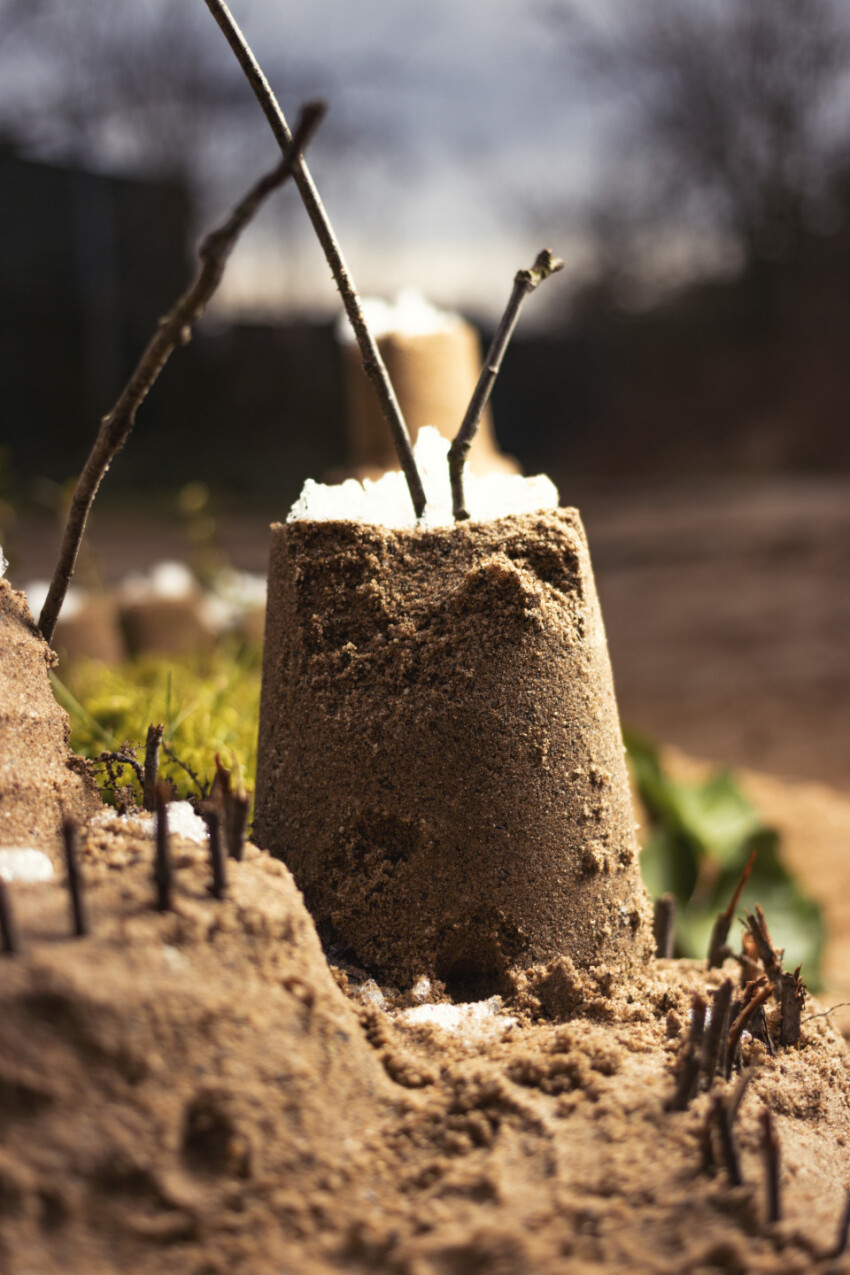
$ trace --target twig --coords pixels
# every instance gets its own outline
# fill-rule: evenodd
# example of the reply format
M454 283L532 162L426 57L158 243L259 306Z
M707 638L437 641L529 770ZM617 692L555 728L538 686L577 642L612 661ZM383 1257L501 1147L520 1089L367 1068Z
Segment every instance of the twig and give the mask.
M479 378L460 428L449 450L449 466L454 518L458 521L470 518L465 503L463 470L470 448L500 369L502 360L526 296L548 277L563 268L563 261L544 248L538 255L532 268L517 271L512 292L486 357Z
M765 1165L766 1185L767 1215L769 1223L778 1223L782 1217L781 1200L781 1183L780 1179L781 1159L780 1147L771 1112L766 1107L760 1114L762 1129L762 1153Z
M739 1157L732 1127L732 1120L728 1106L721 1097L717 1096L714 1100L712 1114L718 1129L724 1162L731 1186L740 1186L743 1182Z
M211 892L216 899L222 899L227 889L226 863L221 840L221 813L219 808L215 803L207 802L202 807L201 814L207 826L209 838L210 857L213 876L213 882Z
M293 165L293 178L325 255L359 346L364 370L375 390L405 476L417 519L423 515L426 500L403 415L376 342L366 323L358 293L307 165L302 158ZM272 89L224 0L204 0L238 61L282 151L286 152L292 139L288 124Z
M757 854L757 850L753 850L739 880L732 897L726 909L717 916L710 939L708 954L708 969L722 966L724 960L729 951L726 944L733 916L739 900L753 867Z
M76 841L77 827L72 819L64 819L62 829L65 854L68 886L71 900L73 931L75 937L82 937L90 933L83 895L83 885L76 854Z
M312 102L303 108L296 133L282 162L257 182L220 227L206 236L199 249L200 268L192 284L160 322L131 377L111 411L103 420L94 444L77 483L64 531L58 560L39 620L39 628L46 641L51 641L66 592L73 574L89 513L99 486L109 466L130 436L138 409L175 349L190 340L192 326L202 315L221 280L226 262L239 236L268 195L290 176L302 149L313 135L324 114L324 105Z
M800 966L793 972L782 972L779 979L780 1023L780 1045L788 1046L798 1043L801 1033L801 1015L806 996L806 988L799 976Z
M6 955L14 955L20 953L21 948L11 902L11 895L5 880L0 875L0 951Z
M850 1002L839 1002L826 1011L806 1016L806 1018L802 1019L802 1023L806 1023L822 1017L826 1017L830 1015L839 1008L850 1006Z
M678 1077L675 1091L667 1104L667 1111L684 1111L696 1095L700 1077L700 1052L703 1040L706 1011L706 1001L696 992L692 999L692 1009L691 1026L686 1054Z
M827 1256L834 1258L841 1257L846 1251L850 1237L850 1187L846 1192L844 1209L839 1226L838 1234L836 1244Z
M163 912L170 910L172 901L172 887L173 873L170 850L168 820L168 803L171 789L165 782L159 782L156 789L156 842L154 871L153 875L156 888L157 910Z
M209 794L209 784L202 783L196 772L175 753L172 748L163 742L161 746L163 752L179 767L184 771L197 788L201 798L205 801Z
M148 727L146 740L143 785L143 806L146 811L154 811L156 803L156 788L158 776L159 757L164 731L164 724L152 725Z
M747 1089L754 1076L757 1069L755 1066L749 1066L742 1073L738 1080L734 1089L726 1100L729 1117L733 1126Z
M730 1063L733 1058L742 1033L750 1018L770 996L774 990L773 985L766 981L762 986L755 988L734 1021L729 1031L727 1051L727 1074L730 1069Z
M228 857L241 862L243 855L244 839L250 800L242 788L234 789L232 782L232 771L221 763L220 754L215 754L216 774L214 788L223 811Z
M769 978L774 982L778 981L782 971L781 956L774 948L761 907L757 904L755 908L755 916L746 913L746 923L754 941L760 959Z
M721 1067L725 1072L724 1061L725 1047L729 1032L729 1025L733 986L732 979L726 979L716 991L711 1011L711 1020L706 1030L703 1043L701 1062L701 1077L702 1087L707 1090L712 1087L716 1073Z
M661 896L655 903L653 927L653 931L656 947L656 956L660 959L669 959L673 957L674 943L674 933L676 902L674 895L668 893Z

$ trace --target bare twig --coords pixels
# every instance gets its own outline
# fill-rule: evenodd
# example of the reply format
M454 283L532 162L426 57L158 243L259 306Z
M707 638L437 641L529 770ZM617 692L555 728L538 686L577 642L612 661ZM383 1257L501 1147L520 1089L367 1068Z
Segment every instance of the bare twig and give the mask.
M301 150L313 135L324 114L324 105L312 102L303 108L296 133L282 162L258 181L234 209L223 225L206 236L199 249L200 268L191 286L159 323L156 331L114 407L102 422L97 437L77 483L64 531L58 560L39 620L39 629L48 642L52 639L59 613L72 576L91 507L100 484L108 468L130 436L138 409L175 349L190 340L192 326L202 315L221 280L226 262L239 236L265 199L291 175Z
M250 799L242 787L235 788L232 782L232 771L221 763L220 754L215 754L216 778L214 782L214 794L217 798L223 811L225 835L228 857L238 861L242 860L247 819L250 803Z
M159 760L159 755L164 732L164 724L150 724L147 731L144 767L143 790L143 806L146 811L154 811L156 802L156 788L158 776Z
M19 953L21 948L11 902L11 895L5 880L0 876L0 952L6 955L14 955Z
M801 1016L806 996L806 988L799 976L800 966L793 972L782 972L779 978L780 1024L780 1045L785 1046L796 1044L801 1036Z
M66 862L67 879L71 903L73 931L75 937L82 937L90 933L83 895L82 880L76 854L76 841L77 827L72 819L63 820L62 830Z
M768 1221L773 1224L781 1221L781 1182L780 1178L781 1162L780 1146L771 1112L766 1107L759 1116L762 1127L762 1153L765 1165L767 1212Z
M674 895L668 893L661 896L655 903L653 929L653 933L656 946L656 956L661 959L669 959L673 957L674 943L674 932L676 901Z
M781 954L774 948L762 909L757 903L754 915L746 913L746 923L754 941L759 957L769 978L774 982L778 981L782 971Z
M161 747L163 752L179 767L180 767L193 783L198 790L201 799L206 800L209 794L209 784L202 782L196 772L173 751L172 748L163 742Z
M406 424L376 342L366 323L359 296L315 184L305 162L301 159L293 166L293 178L325 255L359 346L365 373L372 383L391 434L398 458L406 479L417 518L422 516L427 501L415 461ZM261 107L282 151L286 152L292 139L288 124L272 89L224 0L205 0L207 7L224 35Z
M751 1017L771 995L774 990L772 983L767 982L757 987L748 984L749 996L730 1028L728 1037L727 1056L727 1074L731 1069L731 1061L734 1057L742 1033Z
M711 1020L705 1032L701 1061L701 1086L706 1090L712 1088L717 1070L723 1067L726 1043L728 1036L733 984L731 979L727 979L721 985L715 994L711 1010Z
M667 1104L667 1111L684 1111L696 1095L698 1088L700 1072L700 1052L703 1041L705 1020L707 1006L705 1000L696 992L692 999L692 1010L691 1025L687 1049L677 1080L676 1089Z
M163 912L170 910L172 899L172 883L173 875L169 839L168 816L168 805L170 794L170 788L165 782L159 782L156 789L156 842L154 871L153 875L156 888L157 910Z
M731 1186L742 1186L743 1180L740 1165L740 1161L732 1127L732 1119L729 1108L723 1098L718 1096L714 1099L712 1114L718 1130L724 1162Z
M840 1222L836 1244L828 1255L829 1257L836 1258L841 1257L845 1252L848 1246L848 1240L850 1240L850 1187L846 1192L844 1208Z
M221 811L216 803L208 802L202 806L201 814L207 826L209 837L210 858L213 876L212 893L216 899L222 899L227 889L226 864L221 838Z
M449 450L449 466L454 518L459 521L470 517L465 504L463 470L470 448L500 369L502 360L526 296L552 274L562 269L564 263L545 248L538 255L532 268L517 271L511 295L488 352L475 389L460 428Z
M757 1070L753 1065L743 1071L736 1084L734 1089L726 1100L728 1115L733 1126L747 1089Z
M753 867L757 854L757 850L753 850L739 880L732 897L726 909L717 916L711 935L708 953L708 969L721 966L725 958L729 953L726 943L736 907Z

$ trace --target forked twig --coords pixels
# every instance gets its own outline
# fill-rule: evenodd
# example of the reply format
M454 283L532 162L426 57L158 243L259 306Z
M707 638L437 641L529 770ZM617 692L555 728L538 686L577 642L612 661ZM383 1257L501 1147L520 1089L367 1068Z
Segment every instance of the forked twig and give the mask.
M417 519L422 516L427 501L415 461L406 424L376 342L366 323L358 293L307 165L301 160L294 165L293 178L325 255L359 346L364 370L372 383L391 434L397 455L408 486ZM235 20L223 0L205 0L207 7L224 35L261 107L281 149L286 153L293 137L274 93Z
M222 225L204 238L199 250L200 268L192 284L160 322L132 375L111 411L103 420L94 444L77 483L64 531L58 560L39 620L39 630L47 642L51 641L66 592L71 580L91 507L105 473L130 436L138 409L175 349L190 340L192 325L201 317L221 280L226 262L239 236L269 194L282 184L293 172L301 150L313 135L325 112L324 104L310 103L303 108L295 135L283 161L255 184Z
M521 307L527 295L552 274L562 269L564 262L545 249L538 254L532 268L519 270L514 279L513 290L488 352L472 397L459 430L449 450L449 467L454 517L457 521L470 518L465 503L463 469L482 415L490 397L506 349L517 322Z

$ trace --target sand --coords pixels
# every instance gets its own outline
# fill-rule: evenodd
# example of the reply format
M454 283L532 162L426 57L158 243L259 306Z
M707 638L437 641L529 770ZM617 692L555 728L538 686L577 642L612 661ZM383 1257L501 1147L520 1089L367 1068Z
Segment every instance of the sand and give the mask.
M100 807L100 796L84 762L69 752L69 716L55 701L47 674L57 659L37 631L22 593L14 591L5 579L0 579L0 846L33 845L57 855L63 815L83 821Z
M652 948L649 902L640 878L634 823L606 640L584 533L576 510L551 510L430 530L393 530L370 524L296 521L273 527L258 755L254 840L287 861L326 940L378 976L409 988L423 974L439 980L460 999L507 991L515 971L562 954L584 969L604 961L626 970L642 963Z
M813 1003L807 1006L801 1042L771 1059L758 1041L746 1040L743 1061L754 1073L736 1122L744 1185L730 1188L723 1168L703 1169L703 1131L712 1099L735 1085L720 1080L682 1113L665 1110L682 1060L692 993L716 986L735 966L708 975L696 962L653 962L629 981L602 966L589 973L549 971L567 996L541 1004L539 977L489 1010L456 1009L467 1030L453 1033L415 1020L423 991L384 994L357 971L328 967L311 920L285 866L249 845L244 863L231 863L228 897L214 901L203 847L179 843L175 910L161 915L153 909L152 842L103 828L89 838L83 857L92 935L70 938L67 896L60 882L13 888L23 952L3 959L0 983L0 1267L11 1275L62 1272L158 1274L386 1272L390 1275L525 1275L529 1272L797 1272L836 1269L824 1255L834 1242L850 1167L850 1098L844 1044ZM783 1222L767 1222L758 1113L771 1109L781 1145Z

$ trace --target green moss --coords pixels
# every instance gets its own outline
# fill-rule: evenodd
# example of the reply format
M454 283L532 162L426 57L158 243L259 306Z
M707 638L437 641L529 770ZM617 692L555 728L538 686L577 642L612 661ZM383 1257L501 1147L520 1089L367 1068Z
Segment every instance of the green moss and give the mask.
M164 743L198 779L201 785L209 785L215 773L215 756L218 752L224 765L236 766L250 792L255 776L261 661L259 648L221 644L212 654L183 658L146 656L111 668L94 661L78 661L53 681L55 695L71 717L71 746L82 756L97 760L102 753L118 751L126 745L137 749L141 760L148 725L161 722L165 726ZM163 753L160 773L174 782L180 797L199 796L199 789L180 765ZM130 769L124 768L122 782L131 783Z

